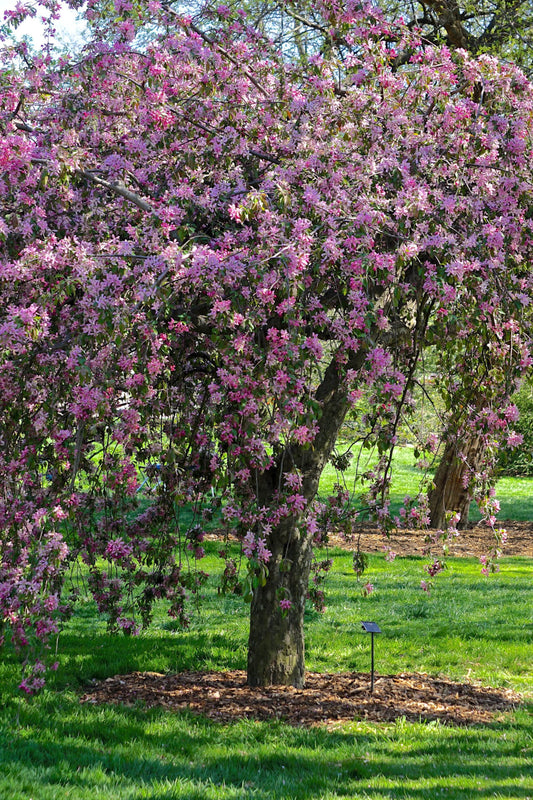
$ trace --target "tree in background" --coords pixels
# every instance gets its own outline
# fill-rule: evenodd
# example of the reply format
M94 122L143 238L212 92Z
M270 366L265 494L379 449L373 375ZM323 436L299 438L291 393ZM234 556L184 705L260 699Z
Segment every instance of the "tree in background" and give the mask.
M513 325L505 327L506 321L501 319L502 327L499 339L480 336L457 343L462 355L452 364L447 353L439 354L439 376L436 389L444 399L446 423L440 446L441 453L429 493L429 515L431 527L440 530L464 528L468 521L469 509L474 492L486 497L494 493L494 474L502 446L513 452L522 441L517 424L519 412L511 397L517 385L517 363L527 364L520 346L516 347L518 337ZM492 421L503 412L508 424L506 437L494 436ZM503 339L508 362L501 361Z
M467 380L462 379L461 401L458 405L455 389L456 377L455 370L451 376L452 392L448 392L449 381L440 382L440 388L444 393L444 405L448 410L443 423L442 439L434 478L429 493L429 513L431 528L446 530L451 519L454 527L463 528L468 524L469 510L477 484L494 485L496 467L501 460L498 445L492 441L490 431L471 430L467 420L471 410L491 406L517 409L510 397L516 389L515 371L510 364L504 372L499 365L490 365L493 348L489 342L482 341L466 353L466 360L462 370ZM462 48L474 55L490 52L502 59L511 59L529 72L533 41L533 16L530 2L499 2L473 3L438 0L439 2L383 4L389 15L405 14L409 25L418 27L426 40L433 43L440 42L454 49ZM522 441L517 427L509 436L506 452L514 454ZM515 358L521 360L520 348L510 349ZM479 101L483 103L483 87L479 86ZM507 455L512 461L516 461L516 455ZM511 412L512 422L518 418Z
M404 17L409 27L418 29L425 40L433 44L445 45L454 49L461 48L475 55L488 53L518 64L529 73L531 68L533 37L533 10L528 0L483 0L477 3L466 0L427 0L423 2L398 2L394 0L384 0L380 4L390 18Z
M521 371L530 363L521 323L531 295L531 92L522 72L493 60L426 46L403 24L390 24L373 8L327 2L314 6L332 46L294 63L241 13L222 5L200 25L158 1L147 5L155 38L137 49L135 16L145 9L117 2L113 34L96 40L77 60L37 58L22 66L7 50L0 79L2 115L0 393L1 413L1 605L6 638L18 647L45 647L69 609L62 586L68 565L84 561L92 593L112 628L131 633L150 621L152 602L165 598L170 612L186 623L185 595L199 591L205 577L199 566L206 521L218 504L226 531L240 541L249 567L244 592L251 600L248 676L249 684L304 684L304 612L315 542L330 521L357 517L342 491L323 504L315 502L319 481L347 414L365 392L375 417L370 436L380 455L366 503L387 530L391 455L402 418L412 406L411 393L421 356L428 345L445 354L447 374L465 375L465 354L476 340L490 343L493 369ZM465 424L501 437L510 423L507 408L482 407L466 411ZM139 508L139 471L158 471L153 503ZM22 685L29 692L41 686L44 656L29 671ZM98 30L99 2L86 10ZM412 53L401 65L398 53Z

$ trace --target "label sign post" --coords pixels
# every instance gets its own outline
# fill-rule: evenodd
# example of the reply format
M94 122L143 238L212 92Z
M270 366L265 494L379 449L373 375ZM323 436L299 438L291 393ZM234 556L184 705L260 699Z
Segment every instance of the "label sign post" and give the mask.
M373 693L374 685L374 634L382 632L379 626L374 622L364 621L361 623L364 631L371 634L371 685L370 692Z

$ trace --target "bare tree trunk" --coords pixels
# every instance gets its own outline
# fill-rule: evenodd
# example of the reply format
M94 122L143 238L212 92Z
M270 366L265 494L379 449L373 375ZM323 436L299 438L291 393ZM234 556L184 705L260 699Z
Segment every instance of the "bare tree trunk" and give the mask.
M250 686L281 684L303 688L305 677L304 615L312 556L312 537L299 522L298 516L283 520L268 536L268 547L272 554L268 564L268 573L265 584L255 588L251 604L247 678ZM318 429L312 448L291 448L268 472L261 474L259 482L258 501L260 505L268 505L276 493L283 470L290 470L292 464L297 466L303 475L301 493L309 504L316 495L322 471L330 456L350 404L336 363L332 360L314 397L323 405ZM291 606L286 611L279 605L282 599L291 600Z
M250 619L247 680L250 686L289 685L301 688L305 683L304 614L312 552L311 536L301 539L297 531L293 530L285 548L281 544L279 538L273 538L275 550L269 562L269 571L265 585L257 588L253 596ZM280 606L280 599L289 598L292 606L284 612Z
M484 451L480 436L475 436L460 442L454 439L448 441L434 477L434 486L429 493L430 524L433 529L445 529L447 511L460 513L460 520L457 527L462 528L467 526L472 493L472 486L465 486L465 479L468 473L477 470L483 458Z

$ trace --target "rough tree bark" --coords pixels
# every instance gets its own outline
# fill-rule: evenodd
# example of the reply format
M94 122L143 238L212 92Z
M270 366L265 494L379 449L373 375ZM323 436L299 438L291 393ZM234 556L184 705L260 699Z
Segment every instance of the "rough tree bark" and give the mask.
M250 686L289 685L304 687L305 675L304 613L312 554L312 541L310 536L301 536L294 525L286 544L282 544L281 537L277 537L272 543L273 550L269 565L269 572L265 585L256 588L251 605L247 679ZM286 592L293 603L287 613L282 615L279 603L281 594Z
M307 532L304 525L300 526L298 517L294 516L285 520L271 532L267 542L272 553L265 584L255 589L251 605L247 679L250 686L260 686L276 684L304 687L305 676L304 614L313 547L312 535ZM350 404L336 362L332 360L315 395L322 408L317 435L311 448L295 448L290 454L286 452L269 473L262 476L258 499L260 503L267 501L277 487L281 469L290 469L292 464L298 465L303 477L301 492L309 504L316 495L321 473L331 454ZM293 602L286 614L282 614L279 601L285 597ZM352 366L360 366L364 358L361 352Z
M466 472L477 471L483 458L484 448L479 436L474 436L469 439L461 441L453 439L447 441L444 452L435 474L434 481L434 487L428 494L431 527L435 529L444 529L446 524L446 512L459 512L460 518L457 528L465 528L468 522L469 510L472 498L471 487L464 485Z

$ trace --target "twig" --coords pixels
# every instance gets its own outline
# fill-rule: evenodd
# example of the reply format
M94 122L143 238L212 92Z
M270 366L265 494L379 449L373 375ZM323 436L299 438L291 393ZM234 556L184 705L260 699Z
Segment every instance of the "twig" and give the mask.
M329 36L331 35L327 28L305 18L301 16L292 10L286 7L284 9L286 13L294 19L302 23L306 26L317 30Z
M165 3L163 6L167 12L178 18L182 27L189 28L195 32L200 38L212 47L214 47L232 63L240 69L263 96L268 97L268 94L258 81L251 74L248 70L241 65L237 59L230 54L227 50L217 43L206 34L191 21L185 21L177 11Z

